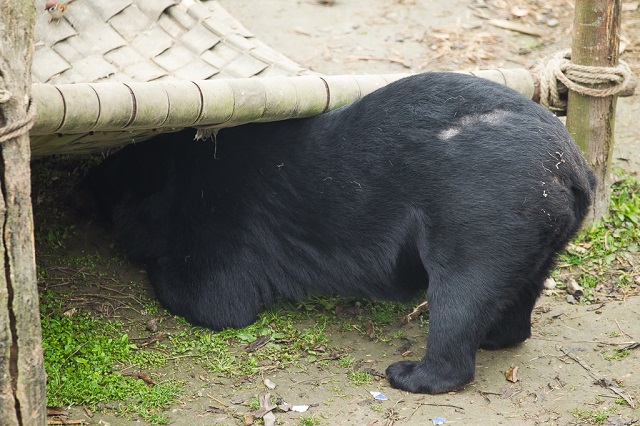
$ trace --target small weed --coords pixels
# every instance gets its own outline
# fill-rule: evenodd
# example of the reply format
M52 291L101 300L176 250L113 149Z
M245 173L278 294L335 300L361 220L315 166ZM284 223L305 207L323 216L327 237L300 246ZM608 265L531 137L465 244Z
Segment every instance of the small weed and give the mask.
M600 425L604 423L610 415L616 413L616 407L611 407L609 408L605 408L601 410L592 410L576 408L572 410L572 414L581 420L585 422L590 425Z
M249 402L249 408L253 411L255 411L259 409L260 408L260 404L259 400L257 396L253 396Z
M347 373L347 377L352 385L359 386L369 384L373 382L373 377L370 373L363 371L352 371Z
M383 408L382 404L378 403L373 403L369 405L369 407L372 411L380 413L381 412L383 412Z
M372 315L371 313L371 320L378 325L387 325L392 323L398 319L401 316L407 314L407 305L393 302L380 301L376 301L371 304Z
M312 417L303 417L300 419L299 426L315 426L320 424L320 419L314 416L310 416Z
M347 356L343 356L345 357L340 358L338 362L339 366L342 368L352 368L355 363L355 359L351 357Z
M625 350L609 352L603 354L603 359L609 361L620 361L632 352L628 349L625 349Z
M390 338L393 339L400 339L407 338L407 336L405 332L401 330L398 330L398 331L392 334L391 334Z
M92 270L96 268L100 261L99 255L95 254L88 254L88 255L77 257L60 257L60 264L66 266L77 268L86 268Z
M342 398L346 398L347 396L347 395L342 387L335 385L337 386L333 386L332 390L336 395L337 397Z
M37 229L35 238L39 244L43 244L51 250L56 250L65 248L67 240L75 234L75 225L53 225L48 227Z
M527 47L529 50L534 51L542 49L546 46L545 43L539 42L534 42L529 44L528 43Z
M155 300L150 300L145 303L144 304L142 308L144 313L148 315L156 315L160 312L160 307L159 303Z

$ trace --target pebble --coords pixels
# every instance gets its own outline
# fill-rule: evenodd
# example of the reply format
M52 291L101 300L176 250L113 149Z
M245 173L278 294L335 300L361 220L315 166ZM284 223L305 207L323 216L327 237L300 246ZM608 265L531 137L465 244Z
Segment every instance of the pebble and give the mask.
M559 24L559 23L558 19L554 18L551 18L546 22L547 26L552 27L552 28L558 26Z
M557 285L555 280L554 279L550 277L545 280L543 286L544 284L544 288L548 290L552 290L556 288Z

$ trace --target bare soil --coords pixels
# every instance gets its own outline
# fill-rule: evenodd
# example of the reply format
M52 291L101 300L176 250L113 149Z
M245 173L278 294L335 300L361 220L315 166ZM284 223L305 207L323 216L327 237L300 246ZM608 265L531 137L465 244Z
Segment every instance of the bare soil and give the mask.
M185 381L186 393L168 414L171 425L244 425L244 416L250 413L249 399L267 391L263 381L266 377L277 385L270 393L293 405L312 405L306 413L276 412L277 424L370 425L431 425L438 416L447 424L484 425L493 424L544 425L595 424L593 419L576 412L609 412L605 425L628 425L640 418L640 411L626 403L640 404L640 349L631 348L626 356L615 357L615 351L640 340L640 298L621 295L596 306L568 304L562 291L541 298L534 314L533 337L517 349L478 352L476 381L459 392L435 396L410 394L391 389L384 377L376 377L372 384L354 386L338 363L301 363L284 370L265 370L264 374L237 381L213 374L192 358L176 360L170 366L153 374ZM329 1L299 0L223 0L218 1L264 42L305 66L324 74L416 72L430 70L466 70L502 67L531 67L544 55L569 47L573 2L559 0L526 2L478 0L347 0ZM137 265L126 264L105 266L108 275L86 280L86 287L76 288L75 294L87 296L69 302L81 308L105 311L109 316L130 322L134 334L145 335L144 324L149 318L134 302L140 293L152 297L146 278ZM415 359L423 356L428 326L419 320L401 328L396 322L378 334L391 337L400 328L407 338L373 339L357 329L348 332L329 325L325 331L331 346L341 348L370 371L383 373L387 365L404 357ZM640 112L640 100L637 95L619 101L615 155L617 164L632 172L640 172L640 130L636 125ZM71 244L61 255L70 257L90 253L114 254L108 234L96 224L80 221ZM628 41L625 58L637 72L640 11L632 10L623 13L624 35ZM507 19L543 30L541 38L496 28L482 18ZM128 420L106 411L88 418L80 408L72 414L93 424L114 425L140 424L140 420ZM77 272L55 266L56 258L41 255L38 266L54 269L63 276ZM379 391L388 397L388 401L374 401L369 391ZM185 327L167 319L164 328ZM37 211L42 203L35 201L36 220L44 221ZM301 418L313 417L318 423L301 423ZM49 196L34 187L35 197Z

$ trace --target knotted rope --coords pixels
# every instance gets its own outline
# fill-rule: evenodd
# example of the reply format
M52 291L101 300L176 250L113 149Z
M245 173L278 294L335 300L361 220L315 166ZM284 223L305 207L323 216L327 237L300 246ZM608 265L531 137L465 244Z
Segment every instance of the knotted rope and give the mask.
M552 55L534 70L540 74L540 104L553 111L566 111L567 101L560 96L571 90L581 94L597 97L612 96L624 90L631 78L631 71L627 63L621 60L616 67L587 66L575 64L570 61L571 50L565 50Z
M17 137L29 131L34 123L36 114L34 102L30 100L26 114L26 115L18 119L3 127L0 127L0 144ZM11 92L1 89L0 90L0 104L8 102L12 96Z

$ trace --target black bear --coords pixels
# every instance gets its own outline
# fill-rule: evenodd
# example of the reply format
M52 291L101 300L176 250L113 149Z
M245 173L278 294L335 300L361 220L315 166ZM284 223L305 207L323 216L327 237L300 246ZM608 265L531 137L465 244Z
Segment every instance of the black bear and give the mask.
M393 363L386 372L392 386L409 392L438 393L460 388L473 380L477 348L497 349L518 345L530 336L530 315L555 256L578 230L591 202L595 180L580 152L557 117L511 89L474 77L450 73L426 73L399 80L349 105L312 118L246 125L220 130L215 139L195 142L193 130L161 135L149 141L126 146L89 172L77 191L96 212L109 221L129 258L146 263L149 278L163 307L191 322L217 330L251 324L261 310L282 299L299 300L312 292L407 301L424 291L431 310L426 354L422 360Z

